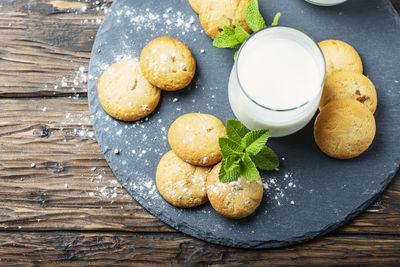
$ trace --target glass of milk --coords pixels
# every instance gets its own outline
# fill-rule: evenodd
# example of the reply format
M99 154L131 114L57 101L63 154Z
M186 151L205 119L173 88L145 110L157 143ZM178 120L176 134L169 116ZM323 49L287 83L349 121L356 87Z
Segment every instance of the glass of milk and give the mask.
M316 112L319 104L325 79L326 68L323 54L316 42L307 34L295 28L284 26L275 26L258 31L248 38L239 51L230 76L228 92L230 105L236 117L248 128L252 130L259 129L269 129L272 137L279 137L289 135L301 129L308 124Z

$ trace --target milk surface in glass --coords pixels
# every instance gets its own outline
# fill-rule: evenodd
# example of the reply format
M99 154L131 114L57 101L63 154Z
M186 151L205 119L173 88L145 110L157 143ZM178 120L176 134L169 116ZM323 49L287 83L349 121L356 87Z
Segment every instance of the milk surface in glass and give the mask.
M229 83L229 100L234 114L250 129L269 129L272 137L284 136L295 132L304 127L312 118L318 108L325 76L325 62L321 51L316 43L306 34L294 28L282 26L277 26L262 30L252 35L245 43L240 50L232 71Z

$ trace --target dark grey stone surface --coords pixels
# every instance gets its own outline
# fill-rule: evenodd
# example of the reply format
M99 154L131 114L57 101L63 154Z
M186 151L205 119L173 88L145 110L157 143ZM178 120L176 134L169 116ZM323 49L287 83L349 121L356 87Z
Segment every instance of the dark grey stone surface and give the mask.
M272 21L275 12L282 11L280 24L298 27L309 33L318 41L326 39L340 39L350 43L359 51L365 66L365 72L375 84L378 92L379 105L375 115L377 123L377 134L373 144L368 151L355 159L342 161L331 159L318 150L313 138L312 122L303 130L289 137L269 140L269 144L283 159L279 171L261 173L266 189L262 204L252 216L242 220L230 220L218 215L209 204L190 210L178 209L164 201L155 187L155 171L161 156L170 149L166 138L168 129L173 120L185 113L198 112L213 114L224 121L234 117L229 106L227 95L228 78L233 62L234 50L214 48L210 39L203 33L196 14L191 9L187 0L148 1L117 0L99 30L93 49L89 73L89 103L96 135L106 159L118 179L134 198L150 212L171 226L194 237L214 243L230 246L249 248L266 248L283 246L305 241L326 233L351 220L372 202L384 189L398 170L400 159L400 106L400 19L388 0L351 0L347 3L336 7L317 7L300 0L260 0L261 10L267 21ZM113 120L102 110L97 97L97 80L107 66L125 57L138 57L142 48L151 40L165 34L181 40L189 46L197 60L198 72L192 84L183 91L173 93L163 92L161 102L155 113L146 120L135 123L127 123ZM114 149L119 149L120 153L114 155Z

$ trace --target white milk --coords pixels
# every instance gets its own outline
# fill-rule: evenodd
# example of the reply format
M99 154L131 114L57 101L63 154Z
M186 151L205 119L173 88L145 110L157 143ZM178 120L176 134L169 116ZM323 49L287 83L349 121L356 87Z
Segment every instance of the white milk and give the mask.
M348 0L304 0L310 3L322 6L331 6L340 4L345 2Z
M229 100L234 113L249 129L269 129L272 137L284 136L295 132L302 128L310 121L317 110L322 91L325 74L325 63L322 53L317 45L309 36L298 30L288 27L277 26L264 29L251 36L247 42L241 48L231 74L229 85Z

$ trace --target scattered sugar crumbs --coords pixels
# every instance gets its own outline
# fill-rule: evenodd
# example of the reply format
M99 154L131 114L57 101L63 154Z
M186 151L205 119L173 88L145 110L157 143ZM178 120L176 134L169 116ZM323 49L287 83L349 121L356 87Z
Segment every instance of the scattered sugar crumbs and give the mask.
M297 188L296 181L293 172L281 170L277 168L276 170L276 174L271 175L267 178L263 178L263 184L268 201L274 201L279 207L286 204L295 205L295 201L290 198L290 190L293 190ZM285 161L285 157L280 160ZM282 173L279 172L283 172L283 178Z

